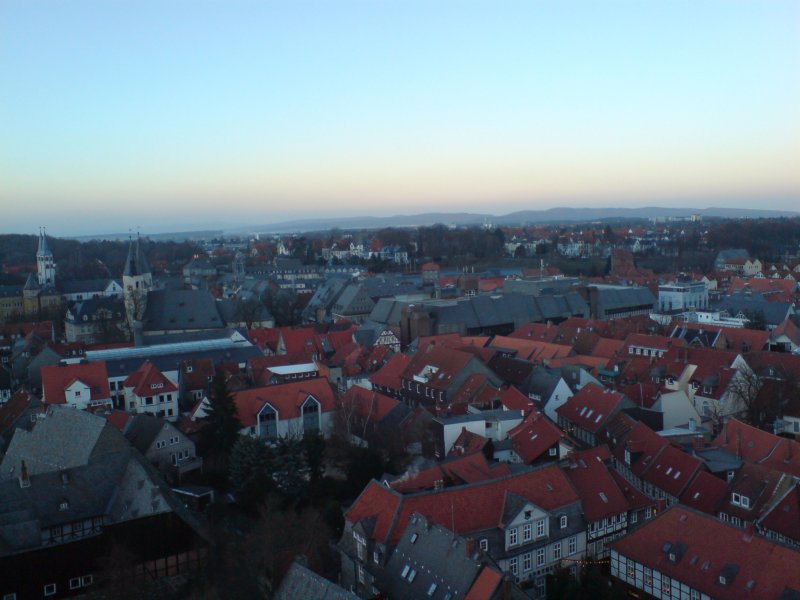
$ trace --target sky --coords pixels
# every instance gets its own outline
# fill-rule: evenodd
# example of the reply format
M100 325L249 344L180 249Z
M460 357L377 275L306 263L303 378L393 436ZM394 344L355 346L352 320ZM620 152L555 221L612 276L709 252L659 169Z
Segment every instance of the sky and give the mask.
M154 232L274 222L293 218L455 211L494 213L565 206L726 206L800 210L800 1L746 0L486 0L289 0L284 2L229 0L0 0L0 232L34 232L42 224L55 236L125 231Z

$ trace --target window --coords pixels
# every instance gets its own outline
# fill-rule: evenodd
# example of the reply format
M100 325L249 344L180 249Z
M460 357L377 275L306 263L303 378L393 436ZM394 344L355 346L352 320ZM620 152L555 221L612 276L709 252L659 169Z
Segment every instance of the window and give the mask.
M665 594L671 594L671 581L668 577L662 576L662 593Z
M577 538L578 537L574 536L568 539L568 554L571 555L575 554L577 551Z
M647 507L645 510L645 519L650 519L652 516L652 507Z
M652 574L652 570L649 568L645 568L644 571L644 585L647 586L652 586L653 581Z
M523 525L523 542L527 542L533 539L533 528L531 523L527 523Z
M359 564L358 567L358 572L357 576L360 583L364 583L365 579L365 572L363 566Z
M536 524L536 536L537 538L544 537L545 535L545 519L539 519Z
M412 569L409 574L407 580L410 584L415 579L417 572L415 569Z
M81 581L79 577L75 577L77 578L71 578L69 581L69 589L72 590L77 589L81 587Z
M700 600L700 593L697 589L692 589L691 592L691 597L690 595L691 600Z
M560 518L560 528L562 528L562 529L567 527L567 517L566 515L562 515Z
M488 539L484 538L480 540L479 545L480 549L483 551L488 551L489 547Z
M536 566L539 567L543 566L545 563L545 550L544 548L540 548L536 550Z
M401 578L405 579L405 578L410 570L410 566L409 565L405 565L401 573Z
M509 561L509 570L512 574L516 576L518 573L518 558L516 557L512 557Z
M428 589L427 593L428 597L433 596L438 586L436 582L432 583Z
M177 436L175 437L171 437L170 440L170 445L174 445L178 443L179 441L179 437Z
M740 494L736 493L732 493L732 503L736 505L737 505L741 504L741 498Z
M558 560L561 558L562 550L561 542L558 542L554 544L553 549L553 556L554 560Z
M79 396L80 398L81 394L80 390L76 390L75 392L74 390L74 397L78 398Z
M46 584L44 587L44 596L52 596L56 594L57 588L57 587L55 583L49 583L51 584Z
M158 440L156 444L156 448L159 449L164 448L166 445L166 440Z
M378 552L374 550L373 555L373 561L374 563L379 564L380 560L380 556Z
M549 456L557 456L558 449L555 447L553 447L549 449Z
M632 563L628 563L627 568L627 575L630 579L635 577L635 565Z
M518 530L516 527L509 530L508 544L511 546L516 545L518 542Z
M523 572L529 572L532 568L532 564L533 556L531 551L523 555Z
M416 533L415 533L411 536L410 540L410 544L414 544L418 538L418 534Z
M637 523L638 519L638 514L636 511L632 511L630 515L630 521L632 524Z
M749 508L749 497L743 496L741 496L741 506L745 508Z

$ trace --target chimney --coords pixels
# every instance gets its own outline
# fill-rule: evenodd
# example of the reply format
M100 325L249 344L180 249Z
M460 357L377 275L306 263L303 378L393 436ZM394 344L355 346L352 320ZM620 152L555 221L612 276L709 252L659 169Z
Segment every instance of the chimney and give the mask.
M475 551L475 540L471 538L465 538L465 543L466 541L465 548L466 556L470 559Z
M19 482L20 488L27 488L31 486L30 482L27 467L23 459L21 462L21 468L19 478Z
M689 418L688 425L689 431L694 432L696 431L697 427L696 420L693 418Z
M697 435L692 437L692 447L694 451L699 451L704 449L705 445L705 441L702 435Z
M737 431L736 438L737 436L736 445L736 454L737 458L741 459L742 457L742 449L741 442L742 444L741 435L741 431Z

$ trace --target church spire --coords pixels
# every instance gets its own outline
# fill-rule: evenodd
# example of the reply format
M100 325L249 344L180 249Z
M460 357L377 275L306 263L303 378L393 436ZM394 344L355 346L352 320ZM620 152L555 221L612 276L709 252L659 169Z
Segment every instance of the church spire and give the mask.
M139 276L150 273L150 269L140 243L138 232L135 242L132 239L131 241L123 275L131 277Z
M44 227L39 227L39 237L38 246L37 257L44 257L48 256L52 257L52 252L50 251Z

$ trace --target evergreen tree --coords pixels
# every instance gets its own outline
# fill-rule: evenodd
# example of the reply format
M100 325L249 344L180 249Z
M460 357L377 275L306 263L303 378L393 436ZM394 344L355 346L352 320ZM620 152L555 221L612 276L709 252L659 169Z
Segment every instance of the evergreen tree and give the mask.
M210 405L204 418L206 424L202 431L201 446L207 451L224 454L228 454L238 439L241 427L233 397L228 388L224 371L218 365L214 377L214 385L209 401Z
M233 446L230 458L230 478L232 487L240 504L246 508L252 509L263 503L268 492L275 486L271 476L273 463L271 449L260 440L246 436L240 436Z

